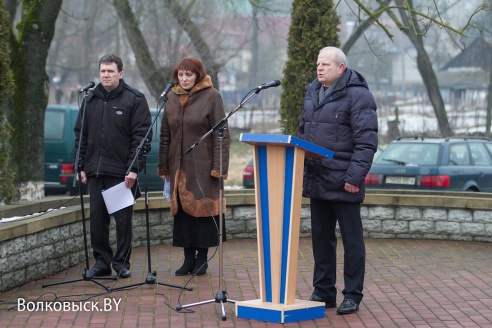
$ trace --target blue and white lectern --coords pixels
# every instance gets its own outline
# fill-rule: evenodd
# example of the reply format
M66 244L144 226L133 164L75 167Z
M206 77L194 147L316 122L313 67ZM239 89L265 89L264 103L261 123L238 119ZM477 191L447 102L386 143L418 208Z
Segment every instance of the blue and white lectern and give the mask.
M298 257L301 203L302 203L302 186L305 157L333 158L333 152L295 137L287 135L255 134L241 134L240 141L254 145L254 166L256 209L260 285L260 299L236 302L236 316L241 318L283 323L321 318L325 316L325 303L295 299L296 279Z

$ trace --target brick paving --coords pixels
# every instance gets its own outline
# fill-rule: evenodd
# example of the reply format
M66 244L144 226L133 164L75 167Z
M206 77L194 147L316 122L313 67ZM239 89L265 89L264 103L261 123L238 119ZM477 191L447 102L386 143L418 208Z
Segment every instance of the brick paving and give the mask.
M174 276L174 272L181 264L182 249L166 245L152 246L150 250L152 270L156 272L156 283L145 283L148 272L147 249L143 247L134 249L132 256L132 277L128 279L97 281L108 287L110 291L91 281L67 282L80 278L85 269L85 262L49 278L32 282L0 294L0 327L176 327L250 327L450 327L492 327L492 243L434 240L366 239L367 262L364 298L357 314L338 316L333 309L327 309L325 318L294 323L282 324L243 319L235 317L234 301L250 300L259 298L257 252L256 239L238 239L223 243L223 278L222 289L227 290L229 301L225 305L226 321L221 321L221 305L213 300L219 289L219 269L218 252L209 251L210 263L207 275L192 278ZM308 299L312 291L312 277L313 263L310 238L301 238L300 243L296 299ZM64 311L18 311L18 299L25 299L27 305L39 302L68 302L59 304L72 304ZM338 289L342 288L342 263L343 251L340 240L338 252ZM87 309L97 302L99 311L72 310L84 303ZM175 310L178 305L189 305L203 301L212 301L201 305L187 307L179 312ZM103 302L111 302L112 311L104 311L109 308ZM186 285L194 290L187 291L180 288ZM118 288L141 283L131 288ZM51 284L63 282L43 288L43 284ZM342 302L342 296L339 292L338 302ZM119 302L117 311L115 302Z

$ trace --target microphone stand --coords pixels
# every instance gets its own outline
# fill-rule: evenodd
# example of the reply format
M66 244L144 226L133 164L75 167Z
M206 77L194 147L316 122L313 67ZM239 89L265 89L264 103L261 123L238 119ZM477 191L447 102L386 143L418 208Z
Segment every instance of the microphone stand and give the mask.
M147 140L149 134L160 115L160 113L164 106L167 101L167 96L163 95L161 98L163 102L162 106L158 110L157 114L153 120L151 125L147 131L145 137L141 141L137 149L135 156L132 161L126 173L127 175L130 173L131 169L141 150L144 149L144 185L145 203L146 225L146 235L148 266L148 272L145 281L143 282L133 284L110 289L110 291L113 291L130 288L146 284L163 285L176 288L185 289L190 291L193 290L192 288L170 284L158 282L156 278L156 271L152 272L151 260L150 247L150 226L149 219L148 196L147 176L146 161L146 155L148 147L143 144L150 143L150 140Z
M216 130L219 131L219 203L219 277L219 289L214 299L198 302L186 305L181 305L176 307L177 311L190 307L214 302L221 304L222 318L221 316L222 321L226 321L227 319L225 312L224 304L227 302L235 303L236 301L227 298L227 291L222 288L223 278L223 243L222 239L223 233L223 198L224 190L222 161L223 151L222 147L223 133L225 128L225 124L232 115L240 108L260 92L260 87L248 92L252 94L246 96L244 100L233 110L220 121L211 129L196 141L185 153L185 155L192 151L199 143L202 140ZM255 91L254 94L250 92Z
M52 286L81 281L90 281L102 287L108 292L110 288L93 279L112 280L117 280L117 277L114 276L110 277L94 277L91 269L89 269L89 261L88 248L85 213L84 204L84 196L83 198L84 191L82 185L82 181L80 165L80 151L83 137L86 107L86 99L88 95L88 88L86 89L82 91L85 92L82 109L81 126L77 151L74 166L78 180L81 211L83 231L84 248L85 256L85 261L86 265L84 273L82 274L82 278L66 281L47 284L42 285L43 288ZM74 179L73 183L73 187L75 187L76 179Z

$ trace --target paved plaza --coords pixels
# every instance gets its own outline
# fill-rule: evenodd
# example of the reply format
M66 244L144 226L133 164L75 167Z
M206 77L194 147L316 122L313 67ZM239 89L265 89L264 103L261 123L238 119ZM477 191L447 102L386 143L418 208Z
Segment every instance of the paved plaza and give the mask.
M325 318L284 324L242 319L235 316L234 301L252 300L260 298L257 243L255 239L235 239L223 243L223 283L219 287L219 252L214 249L209 250L209 269L206 275L198 277L175 277L174 272L182 263L182 249L166 245L152 246L149 253L145 247L134 248L132 255L132 275L131 279L89 281L79 280L85 269L85 262L46 279L31 282L0 294L0 318L2 327L45 327L49 328L82 327L250 327L473 327L492 327L492 243L434 240L392 239L366 239L367 260L364 296L359 312L349 315L337 315L334 309L327 309ZM312 292L313 259L310 238L301 238L300 242L296 298L307 300ZM222 320L221 305L213 300L220 288L227 291L228 301L225 305L226 321ZM343 248L339 240L338 251L338 290L343 289L342 270ZM151 258L151 272L155 271L157 283L145 283L149 271L148 252ZM50 307L35 311L31 311L36 304ZM184 304L186 308L178 312L175 308ZM341 303L343 296L339 292L337 302ZM200 305L193 304L203 301L211 301ZM183 290L185 286L193 290Z

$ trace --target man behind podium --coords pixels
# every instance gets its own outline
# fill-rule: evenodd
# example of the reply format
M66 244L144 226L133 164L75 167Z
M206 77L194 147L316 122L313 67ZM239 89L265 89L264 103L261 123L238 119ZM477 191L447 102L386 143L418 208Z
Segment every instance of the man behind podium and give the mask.
M336 308L336 256L337 240L335 232L337 221L339 226L344 249L344 287L342 291L344 299L336 312L340 314L356 313L363 296L363 288L366 256L360 212L360 208L365 196L365 178L371 166L374 154L377 149L377 137L378 127L375 101L363 76L354 70L347 68L346 56L340 49L333 47L325 47L319 51L317 63L317 78L306 86L301 121L298 132L300 138L309 142L334 151L334 159L306 159L303 186L303 196L310 199L313 255L315 264L313 281L314 291L309 300L324 302L327 308Z

